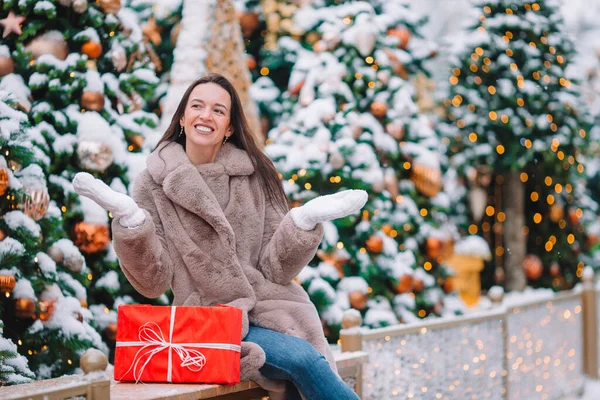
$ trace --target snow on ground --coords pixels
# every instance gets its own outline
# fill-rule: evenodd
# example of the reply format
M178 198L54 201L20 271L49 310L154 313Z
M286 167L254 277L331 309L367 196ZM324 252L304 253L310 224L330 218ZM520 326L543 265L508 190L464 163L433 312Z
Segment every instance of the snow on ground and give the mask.
M597 400L600 396L600 380L592 380L588 379L585 383L585 387L583 395L581 397L573 396L569 396L560 400Z

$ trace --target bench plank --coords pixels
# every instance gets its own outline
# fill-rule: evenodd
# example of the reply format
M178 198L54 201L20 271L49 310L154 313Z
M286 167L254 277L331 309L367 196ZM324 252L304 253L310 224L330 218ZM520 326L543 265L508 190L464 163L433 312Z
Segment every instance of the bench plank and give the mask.
M111 390L111 400L193 400L213 398L230 394L238 393L237 398L242 398L242 392L245 399L249 393L244 392L254 389L252 392L263 392L266 396L266 392L253 382L241 382L237 384L228 386L218 385L182 384L154 383L143 384L127 383L116 383ZM263 395L258 395L259 399Z

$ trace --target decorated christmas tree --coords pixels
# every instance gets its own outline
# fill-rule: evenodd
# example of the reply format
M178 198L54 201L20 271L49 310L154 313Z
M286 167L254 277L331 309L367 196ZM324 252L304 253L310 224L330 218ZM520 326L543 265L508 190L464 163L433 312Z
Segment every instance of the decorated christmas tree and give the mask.
M264 107L278 107L278 123L271 129L265 151L272 158L284 182L284 187L292 206L297 206L317 196L345 189L364 189L370 193L369 201L361 214L325 224L325 236L317 257L298 277L318 309L330 340L336 340L343 312L351 307L360 310L367 325L375 328L444 313L444 290L451 291L448 278L451 272L441 262L452 253L452 243L458 236L455 220L451 216L455 197L461 190L454 171L447 169L444 146L435 130L434 119L419 93L419 80L427 79L421 63L434 54L434 47L419 36L418 30L422 22L401 2L376 3L358 2L298 8L294 15L296 37L280 35L274 50L276 57L265 54L259 67L262 75L254 84L254 97ZM287 76L285 87L279 89L281 78L270 80L270 75ZM284 63L268 64L276 58L283 59Z
M0 281L4 295L0 310L0 317L4 322L2 345L3 356L12 357L15 350L29 357L31 367L40 378L59 375L72 371L78 360L78 351L93 347L107 350L99 335L90 324L92 317L90 311L84 308L87 300L86 290L81 282L86 279L86 264L83 256L68 237L63 227L63 216L55 201L49 199L44 170L48 168L50 160L46 155L47 145L39 130L30 127L26 114L13 108L19 106L7 92L0 90L0 191L0 266ZM5 379L7 383L22 383L30 374L22 361L13 363L6 361L1 372L8 374ZM9 75L0 83L0 87L13 77ZM59 262L53 260L59 252L63 259Z
M495 257L496 283L505 279L508 290L522 290L527 283L559 289L572 287L583 272L584 263L579 258L586 242L583 223L596 218L597 206L588 196L583 178L585 157L579 150L586 145L590 123L585 107L574 83L566 73L574 48L564 29L557 1L490 1L476 0L475 5L478 19L462 40L456 40L447 116L449 125L447 131L451 161L460 171L469 187L468 197L473 221L468 229L471 234L480 233L489 240Z
M116 332L116 308L119 304L148 301L137 294L120 271L117 258L110 244L109 215L93 202L78 197L71 185L72 177L79 171L88 171L118 191L126 193L133 177L145 166L144 140L159 123L156 115L143 111L145 100L151 96L158 80L134 11L121 7L119 0L105 0L89 3L85 0L35 1L3 1L0 17L3 44L0 48L0 88L14 95L15 106L27 113L32 132L37 165L28 166L29 160L18 160L8 165L29 195L25 197L14 194L5 209L4 221L11 237L21 243L25 250L1 265L12 265L32 283L28 286L17 277L17 292L24 302L4 305L4 310L12 315L3 314L6 335L18 343L20 352L29 356L31 367L40 378L60 375L75 371L81 352L91 346L109 350L88 322L113 346ZM9 214L14 213L29 209L34 215ZM20 316L13 313L22 308Z

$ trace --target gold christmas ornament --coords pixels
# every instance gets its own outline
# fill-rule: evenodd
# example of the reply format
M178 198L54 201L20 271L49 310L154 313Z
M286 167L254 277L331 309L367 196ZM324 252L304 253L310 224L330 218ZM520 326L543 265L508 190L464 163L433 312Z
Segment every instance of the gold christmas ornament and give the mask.
M6 235L2 229L0 229L0 241L4 240L6 237Z
M368 299L368 295L359 291L357 291L349 293L349 300L351 307L356 309L358 310L362 310L366 308Z
M90 254L105 250L110 242L109 229L108 224L93 224L80 221L74 227L74 234L75 238L74 242L79 249L84 252Z
M328 46L326 42L323 40L318 40L313 46L313 51L316 53L320 53L324 52L328 50Z
M249 70L253 70L256 69L257 65L256 59L251 55L247 55L247 65Z
M424 284L422 280L418 279L414 279L413 282L413 291L416 293L421 292L424 288Z
M319 33L315 32L316 31L312 31L307 34L305 39L308 44L312 44L313 45L318 41L319 41L321 37L320 37Z
M579 217L575 208L569 208L568 213L568 218L571 223L571 224L576 225L579 223Z
M75 12L80 14L84 13L87 10L88 4L87 0L74 0L73 3L72 7Z
M99 58L102 54L102 47L101 43L92 41L91 40L86 42L81 46L81 53L86 55L91 59L95 59Z
M82 255L78 254L76 255L71 255L71 256L64 259L64 264L70 271L75 272L79 272L82 270L84 263L84 258Z
M69 53L69 49L62 33L58 31L54 30L53 31L49 31L33 39L30 43L25 46L25 50L32 52L32 58L36 59L45 54L51 54L61 60L65 60Z
M99 171L105 170L113 161L113 156L112 149L104 143L93 141L82 141L78 143L77 152L80 162L81 167L88 170Z
M399 294L405 293L412 292L413 288L413 284L414 278L410 275L403 275L399 280L397 285L396 288L396 292Z
M448 277L443 283L442 287L444 292L447 294L448 294L455 291L455 278L453 277Z
M564 218L564 205L560 203L556 202L549 206L549 217L552 222L557 223L562 219Z
M47 252L48 256L56 263L62 263L64 259L64 255L63 251L59 248L53 245L47 250Z
M393 52L388 49L384 49L384 52L387 56L390 62L391 67L395 74L396 75L405 80L409 79L408 73L404 64L400 62Z
M16 317L23 319L27 319L32 317L35 313L35 303L32 299L28 298L18 298L15 303Z
M108 13L116 15L119 11L121 7L121 1L119 0L96 0L97 3L105 13Z
M11 275L0 275L0 292L5 293L7 292L10 293L12 292L16 284L16 279Z
M138 150L142 148L144 144L145 140L143 136L141 135L133 135L131 139L131 142L134 147L135 150Z
M344 277L343 267L348 263L350 259L347 253L340 252L336 250L332 252L326 252L322 250L318 250L317 253L318 258L324 262L335 267L340 275L340 277Z
M403 126L400 124L393 122L386 124L386 132L396 139L397 141L401 141L403 139L405 131Z
M14 61L11 56L6 57L4 56L0 56L0 77L2 77L9 74L14 72Z
M370 106L370 112L377 118L384 118L387 112L387 107L385 103L377 101L374 101Z
M46 188L45 187L27 188L26 186L25 190L26 194L18 207L28 216L36 221L37 221L44 217L48 209L50 197Z
M105 329L104 331L103 331L108 340L112 341L116 341L117 331L117 324L115 323L110 323Z
M84 373L87 374L91 372L102 371L106 369L108 365L108 357L102 352L94 348L90 348L84 352L80 359L80 366Z
M250 38L259 25L259 15L254 12L238 12L237 15L242 32L243 37L246 39Z
M352 133L352 137L356 140L361 136L363 132L363 128L361 126L357 125L352 125L351 124L350 129Z
M54 310L54 301L43 301L39 302L39 319L42 321L47 321L52 318Z
M148 21L142 28L142 32L145 38L151 42L156 46L159 46L162 42L162 38L160 33L161 29L156 23L156 19L154 17L150 17Z
M553 262L550 267L549 270L550 274L552 277L556 277L560 275L561 274L561 270L560 266L557 262Z
M392 232L393 228L391 225L387 224L385 225L383 225L381 229L386 235L390 236L391 232Z
M80 102L81 107L87 110L99 112L103 110L104 106L104 101L105 101L103 93L95 92L84 92L81 97Z
M528 279L535 280L540 278L543 272L543 267L542 262L539 257L535 255L529 254L524 258L523 262L523 266L526 275Z
M437 238L433 237L428 237L426 240L426 253L428 258L432 259L436 259L442 255L443 249L443 244L441 240Z
M8 187L9 179L8 169L4 167L0 167L0 195L4 195L6 192Z
M366 247L369 252L377 254L381 253L383 250L383 239L380 237L376 235L372 235L367 239L366 243Z
M410 180L414 182L417 190L427 197L435 197L442 187L441 178L441 170L421 165L413 165L411 171Z
M85 299L81 299L80 302L81 307L84 308L88 308L88 303Z
M399 40L397 47L402 49L406 49L408 45L411 35L411 34L410 30L405 27L400 27L402 28L393 28L388 30L387 33L390 37L391 36L398 38Z

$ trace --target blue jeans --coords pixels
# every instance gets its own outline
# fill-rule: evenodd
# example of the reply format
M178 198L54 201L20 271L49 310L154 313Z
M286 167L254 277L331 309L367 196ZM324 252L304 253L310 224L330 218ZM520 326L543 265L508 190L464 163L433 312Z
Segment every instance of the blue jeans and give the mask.
M289 381L286 390L286 398L294 400L299 399L298 389L308 400L344 400L349 399L358 400L358 396L347 386L331 368L325 357L318 352L310 343L299 338L274 331L254 326L250 326L248 335L243 340L255 343L263 349L266 355L266 361L260 371L266 378Z

